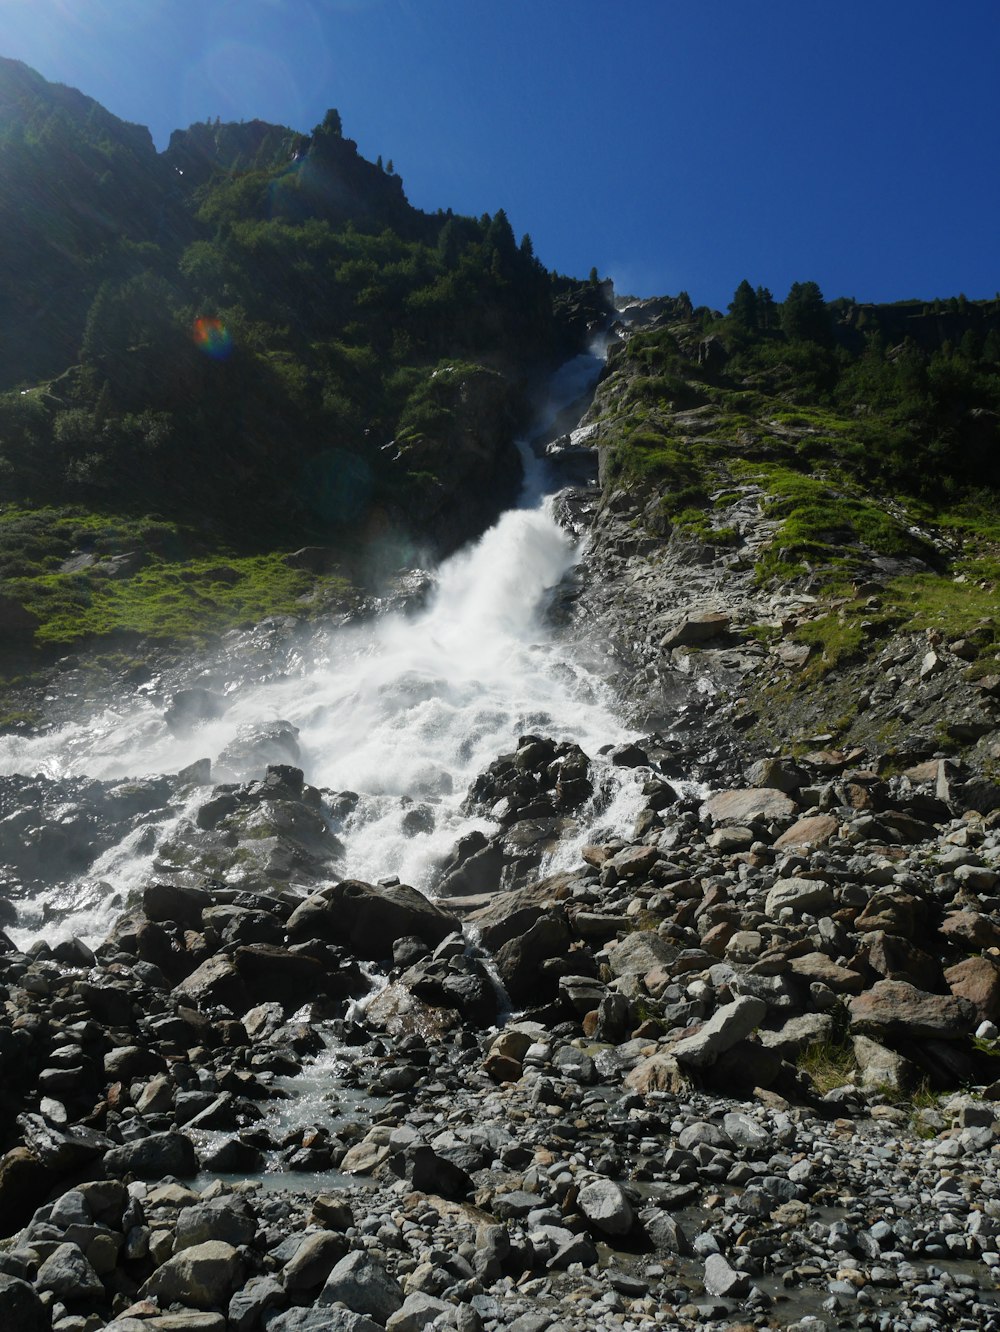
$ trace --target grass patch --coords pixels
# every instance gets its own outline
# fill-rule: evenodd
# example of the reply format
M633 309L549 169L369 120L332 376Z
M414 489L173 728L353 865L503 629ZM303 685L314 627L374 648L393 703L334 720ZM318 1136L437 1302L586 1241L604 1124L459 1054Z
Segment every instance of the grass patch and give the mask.
M823 1041L808 1047L798 1059L798 1068L809 1076L821 1096L848 1082L850 1076L858 1067L851 1042Z
M344 576L321 577L287 565L281 552L240 554L227 549L207 551L204 538L157 519L50 509L31 511L11 508L0 514L0 571L5 592L40 620L34 636L35 644L67 646L89 639L132 633L157 641L203 641L230 628L248 625L274 614L302 613L301 598L321 588L323 603L351 600L351 582ZM74 571L59 571L72 556L93 556L94 562ZM116 566L113 557L128 555L129 563Z
M966 638L978 648L980 655L995 653L1000 644L1000 626L997 621L997 594L993 588L984 588L974 582L956 582L953 578L934 574L918 574L892 580L887 586L884 605L895 610L911 631L937 630L947 639Z

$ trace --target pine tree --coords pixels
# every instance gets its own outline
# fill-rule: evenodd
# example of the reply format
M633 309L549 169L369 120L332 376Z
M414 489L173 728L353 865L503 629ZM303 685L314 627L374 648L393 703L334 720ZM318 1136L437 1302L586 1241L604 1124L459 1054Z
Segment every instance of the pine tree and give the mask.
M738 286L728 307L731 325L735 331L749 336L756 332L758 325L757 297L749 282L745 278Z
M789 341L810 341L827 347L833 339L829 314L819 286L812 281L804 283L793 283L781 310L781 327Z

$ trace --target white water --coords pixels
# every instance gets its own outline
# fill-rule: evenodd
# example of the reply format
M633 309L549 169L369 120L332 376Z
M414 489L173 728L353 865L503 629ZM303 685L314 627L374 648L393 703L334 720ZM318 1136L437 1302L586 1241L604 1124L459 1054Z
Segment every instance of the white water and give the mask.
M574 543L553 518L551 500L543 499L544 471L529 452L522 506L506 513L482 538L442 564L432 602L419 615L389 615L363 627L331 630L319 653L287 677L233 691L226 715L178 738L162 722L162 707L141 696L41 738L0 738L0 771L109 778L175 772L202 756L216 757L242 725L285 718L297 727L306 779L317 786L359 792L362 798L339 834L347 847L344 875L373 881L393 874L421 889L431 887L435 868L463 833L485 823L462 815L460 807L472 779L528 731L575 741L593 758L601 746L628 738L602 682L572 657L545 622L549 595L579 556ZM578 357L553 384L549 415L578 396L601 362L595 357ZM99 874L118 897L141 877L145 863L124 846L105 857ZM73 927L98 938L113 918L113 898L103 894L103 907L73 894ZM605 819L622 827L637 805L633 777L614 771ZM431 806L435 824L432 832L405 836L401 818L414 801Z

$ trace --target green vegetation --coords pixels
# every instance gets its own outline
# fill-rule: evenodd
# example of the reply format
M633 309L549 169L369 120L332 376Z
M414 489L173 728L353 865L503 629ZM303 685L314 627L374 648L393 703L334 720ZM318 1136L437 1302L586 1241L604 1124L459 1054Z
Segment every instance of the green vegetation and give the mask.
M817 1090L821 1095L845 1084L858 1067L851 1042L846 1039L840 1041L831 1040L817 1043L809 1047L798 1057L798 1068L809 1076Z
M126 629L155 637L200 636L271 613L301 609L301 597L342 599L345 586L287 567L280 553L309 543L345 551L354 567L395 569L414 545L447 549L472 534L518 485L512 440L528 375L577 352L608 308L604 286L557 277L537 259L527 234L518 241L503 210L476 218L413 209L392 166L363 159L332 109L309 136L275 125L204 123L174 134L167 152L158 155L148 133L14 61L0 59L0 216L11 327L0 371L0 570L4 593L40 619L35 644L64 643ZM76 554L131 556L128 567L107 561L62 568Z
M578 351L590 321L607 307L602 286L556 278L536 258L528 235L517 241L504 211L477 218L422 213L408 205L398 175L360 156L332 110L308 137L281 126L202 124L174 136L166 153L157 156L148 134L12 61L0 61L0 172L9 184L0 203L11 311L46 310L46 319L25 318L0 367L0 476L4 495L24 505L81 505L135 515L154 508L170 520L204 525L223 539L268 550L298 537L364 539L370 525L414 523L409 492L453 482L447 457L416 467L393 443L402 428L429 438L446 426L451 404L441 382L435 388L436 415L428 412L427 382L441 360L502 371L511 404L525 372ZM317 503L316 470L338 459L337 503ZM452 401L469 393L469 373L448 384Z
M37 644L67 646L86 639L131 633L153 640L202 640L230 628L254 623L270 614L304 613L303 598L312 593L317 606L350 605L357 595L344 572L318 577L287 563L282 553L250 554L221 549L208 553L196 533L163 520L50 508L39 510L10 510L0 513L0 573L5 591L41 621L34 637Z

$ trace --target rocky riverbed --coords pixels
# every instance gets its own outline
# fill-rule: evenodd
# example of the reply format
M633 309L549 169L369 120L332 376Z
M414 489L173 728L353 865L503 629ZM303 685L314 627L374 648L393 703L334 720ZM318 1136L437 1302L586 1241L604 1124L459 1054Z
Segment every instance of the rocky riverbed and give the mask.
M457 849L447 895L433 902L399 883L337 882L331 815L351 795L312 789L292 765L271 765L261 780L204 788L172 835L188 862L150 882L101 946L4 943L2 1220L0 1304L12 1326L58 1332L198 1332L447 1327L499 1329L781 1326L901 1328L1000 1327L1000 1131L995 1046L1000 1008L1000 821L957 802L941 761L888 779L843 751L755 764L739 787L695 796L672 784L670 748L623 746L603 760L630 769L647 797L633 829L583 848L575 867L538 880L524 846L562 833L597 782L592 755L531 735L473 784L469 802L489 801L502 825L494 839ZM320 1098L301 1093L312 1066L319 1070Z
M430 1327L507 1332L673 1329L1000 1329L1000 789L991 778L1000 694L991 673L968 675L976 630L943 640L888 622L867 651L822 675L803 629L839 612L821 588L761 583L754 562L775 535L767 497L755 481L725 476L708 532L663 531L636 496L598 482L614 380L579 427L556 423L548 450L576 486L558 501L563 525L586 538L577 567L550 521L531 518L524 531L545 559L518 564L509 545L481 552L480 565L506 569L488 608L521 613L529 573L567 652L557 660L532 632L496 638L465 565L447 575L475 613L461 634L442 616L418 622L419 656L368 683L368 640L355 651L359 687L338 692L306 660L348 662L343 642L274 622L226 639L213 659L188 663L153 653L125 679L101 677L99 722L78 718L95 680L86 655L63 661L34 701L47 720L21 743L28 759L69 757L0 778L0 1324L33 1332L411 1332ZM351 730L385 729L382 753L420 776L419 791L376 796L313 777ZM367 818L367 846L391 834L435 852L394 862L432 867L418 889L394 877L361 881L354 835ZM518 694L508 752L484 751L516 674L546 687ZM462 780L420 763L450 712ZM890 569L873 559L860 592L875 624ZM712 410L674 413L674 428L700 438L719 423ZM409 575L389 609L425 604L431 580ZM605 680L627 719L602 743ZM475 650L475 665L451 691L447 664ZM309 739L270 705L294 700ZM221 719L252 717L221 744ZM398 739L403 711L422 725ZM123 772L132 751L151 761Z

